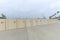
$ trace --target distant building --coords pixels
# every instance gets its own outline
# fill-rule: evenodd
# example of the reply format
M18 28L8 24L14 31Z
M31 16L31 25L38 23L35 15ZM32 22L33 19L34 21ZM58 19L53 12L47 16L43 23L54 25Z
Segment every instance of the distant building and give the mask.
M6 19L7 17L3 14L2 13L0 19Z
M57 12L53 14L53 15L48 18L51 19L56 19L60 20L60 16L59 13L60 13L60 11L57 11ZM58 15L59 16L56 17L56 15Z
M1 16L0 19L3 19Z
M56 19L60 20L60 16L56 17L55 17L52 19Z

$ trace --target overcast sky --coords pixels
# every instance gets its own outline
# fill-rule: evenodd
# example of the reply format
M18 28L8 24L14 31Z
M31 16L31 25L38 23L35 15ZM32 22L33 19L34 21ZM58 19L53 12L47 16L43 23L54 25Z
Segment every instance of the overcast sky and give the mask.
M48 18L51 15L54 14L56 11L60 10L60 0L0 0L0 14L2 13L5 14L8 18L26 18L27 17L27 18L39 18L39 17L42 17L45 16ZM1 15L0 16L1 16Z

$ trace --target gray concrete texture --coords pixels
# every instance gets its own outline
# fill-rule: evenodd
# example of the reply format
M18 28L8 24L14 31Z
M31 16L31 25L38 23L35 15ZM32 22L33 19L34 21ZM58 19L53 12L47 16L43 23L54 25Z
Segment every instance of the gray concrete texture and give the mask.
M47 19L49 20L45 19L0 19L0 31L10 30L20 28L30 27L39 26L37 25L41 26L39 25L44 25L56 23L59 21L55 19Z
M14 30L5 31L1 31L0 34L0 40L60 40L60 22L58 23L53 24L43 25L31 27L26 27L23 29L18 29L18 28Z

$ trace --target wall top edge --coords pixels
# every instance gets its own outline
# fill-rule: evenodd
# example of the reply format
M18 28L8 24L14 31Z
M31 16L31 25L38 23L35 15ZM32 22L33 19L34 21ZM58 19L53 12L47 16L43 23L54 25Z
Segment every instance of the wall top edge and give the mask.
M57 19L35 19L37 18L31 19L26 19L20 18L22 19L0 19L1 20L59 20Z

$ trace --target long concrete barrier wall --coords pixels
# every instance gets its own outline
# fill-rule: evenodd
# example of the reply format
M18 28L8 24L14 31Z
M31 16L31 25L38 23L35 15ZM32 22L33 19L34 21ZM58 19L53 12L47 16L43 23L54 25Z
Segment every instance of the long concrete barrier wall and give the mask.
M58 23L58 20L56 19L47 19L49 20L45 19L0 19L0 31L4 31L13 29L22 28L31 27L35 26L44 25L56 23Z

